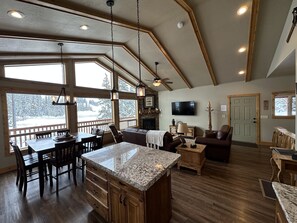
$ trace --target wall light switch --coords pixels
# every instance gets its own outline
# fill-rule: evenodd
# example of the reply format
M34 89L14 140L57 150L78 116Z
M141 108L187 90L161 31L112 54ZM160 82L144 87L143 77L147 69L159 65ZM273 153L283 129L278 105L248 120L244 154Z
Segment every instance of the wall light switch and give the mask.
M268 119L268 115L261 115L261 119Z

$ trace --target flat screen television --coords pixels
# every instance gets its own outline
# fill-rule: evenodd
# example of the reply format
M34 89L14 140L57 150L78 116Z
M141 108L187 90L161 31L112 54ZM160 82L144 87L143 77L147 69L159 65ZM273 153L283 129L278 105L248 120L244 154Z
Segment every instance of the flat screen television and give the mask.
M183 101L181 102L172 102L172 115L195 115L196 109L196 102L192 101Z

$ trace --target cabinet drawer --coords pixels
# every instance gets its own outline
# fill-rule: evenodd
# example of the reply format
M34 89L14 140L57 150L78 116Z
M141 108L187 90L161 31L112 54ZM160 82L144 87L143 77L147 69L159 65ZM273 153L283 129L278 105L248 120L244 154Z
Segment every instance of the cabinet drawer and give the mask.
M87 162L87 170L94 173L95 174L99 176L104 179L107 179L107 175L105 171L102 170L91 164L88 164Z
M91 194L102 203L107 207L108 207L108 200L107 195L108 195L107 191L100 187L99 187L93 183L88 179L86 179L86 184L87 192L89 192Z
M93 196L87 191L87 199L89 203L97 213L101 216L107 221L108 221L108 208Z
M97 175L92 172L90 172L87 168L86 175L86 179L90 181L96 185L106 190L107 192L107 180L103 178L102 177Z
M143 192L142 192L135 188L125 183L120 180L110 177L110 183L115 186L127 192L131 195L138 198L141 201L145 200L143 199L144 197Z

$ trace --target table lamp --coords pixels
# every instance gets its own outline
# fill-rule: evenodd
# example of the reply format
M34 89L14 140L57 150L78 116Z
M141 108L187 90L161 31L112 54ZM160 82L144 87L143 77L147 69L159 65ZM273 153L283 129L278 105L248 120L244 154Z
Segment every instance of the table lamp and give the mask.
M185 141L183 137L184 134L185 136L188 132L188 128L187 123L180 123L178 124L177 133L180 135L182 144L181 147L185 147L183 148L188 147L184 144L185 142Z

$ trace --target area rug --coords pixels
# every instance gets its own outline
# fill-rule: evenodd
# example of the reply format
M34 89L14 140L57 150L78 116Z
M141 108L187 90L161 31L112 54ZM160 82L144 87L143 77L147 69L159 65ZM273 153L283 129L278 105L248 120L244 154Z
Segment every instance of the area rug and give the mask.
M274 200L276 200L276 196L272 186L272 182L267 180L261 179L259 179L260 186L262 193L263 197Z

